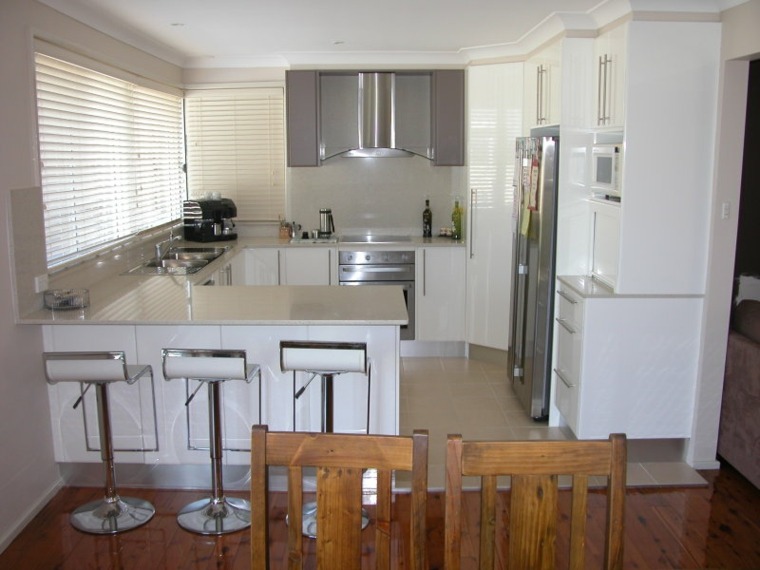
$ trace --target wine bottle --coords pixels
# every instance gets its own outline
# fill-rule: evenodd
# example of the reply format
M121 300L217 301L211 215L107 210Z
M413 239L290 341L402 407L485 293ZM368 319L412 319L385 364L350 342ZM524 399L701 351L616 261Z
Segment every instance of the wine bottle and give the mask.
M423 237L432 237L432 212L429 206L429 199L425 199L425 208L422 215L423 227Z
M462 224L463 210L459 204L459 200L455 198L454 207L452 213L452 239L458 240L462 240Z

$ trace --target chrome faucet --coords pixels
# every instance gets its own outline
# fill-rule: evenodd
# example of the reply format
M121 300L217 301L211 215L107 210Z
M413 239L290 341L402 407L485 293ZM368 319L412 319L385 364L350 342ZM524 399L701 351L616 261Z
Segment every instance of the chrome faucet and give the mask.
M180 236L173 236L171 232L168 239L159 242L155 244L155 254L156 264L160 263L163 257L170 247L172 242L180 239ZM168 244L167 250L163 252L163 246Z

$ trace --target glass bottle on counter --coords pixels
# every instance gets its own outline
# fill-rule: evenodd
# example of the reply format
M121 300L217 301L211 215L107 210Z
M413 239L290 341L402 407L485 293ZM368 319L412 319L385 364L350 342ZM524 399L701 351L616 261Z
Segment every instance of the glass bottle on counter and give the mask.
M423 237L432 237L432 212L429 206L429 199L425 199L425 208L422 215L423 225Z
M462 226L463 210L459 203L459 199L457 197L454 202L451 219L452 219L452 239L458 240L462 240Z

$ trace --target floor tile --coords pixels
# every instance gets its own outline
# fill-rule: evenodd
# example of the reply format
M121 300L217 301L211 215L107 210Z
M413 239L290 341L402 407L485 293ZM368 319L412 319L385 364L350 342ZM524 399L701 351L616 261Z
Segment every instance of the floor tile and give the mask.
M427 429L429 433L429 485L431 489L443 489L445 480L445 456L446 438L449 433L460 433L465 439L488 440L553 440L572 439L573 435L567 428L549 427L546 421L536 422L525 412L508 383L506 367L492 363L460 358L433 357L429 358L402 357L400 389L400 433L408 435L415 429ZM686 463L653 461L641 463L636 458L628 464L628 486L681 485L702 485L707 483ZM601 486L606 484L604 477L590 478L591 486ZM402 487L406 484L401 476L396 483ZM468 487L477 481L469 481Z

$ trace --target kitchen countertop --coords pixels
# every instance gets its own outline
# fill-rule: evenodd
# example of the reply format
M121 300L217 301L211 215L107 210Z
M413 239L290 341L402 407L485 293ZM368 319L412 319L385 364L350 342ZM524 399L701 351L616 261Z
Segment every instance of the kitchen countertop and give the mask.
M119 294L109 297L106 285L90 290L90 306L80 310L54 310L42 309L24 317L21 324L150 324L173 325L179 324L278 325L401 325L409 322L401 287L367 286L363 287L313 286L234 286L214 287L194 285L186 278L158 276L141 280Z
M583 298L608 297L614 297L615 293L610 287L599 281L589 276L573 275L575 276L558 276L557 278L560 282L568 287Z
M93 285L80 284L89 289L90 306L80 310L51 310L43 308L21 316L17 322L23 324L235 324L288 325L407 325L408 317L401 287L372 286L358 287L316 286L201 286L212 274L244 249L272 247L335 247L339 249L400 249L424 246L445 247L463 247L465 243L444 237L409 237L406 241L390 242L356 242L314 243L309 240L292 243L287 239L260 237L241 237L233 241L199 243L179 241L173 245L212 247L230 247L227 252L197 273L187 276L148 276L119 274L97 280Z
M562 284L568 287L583 298L604 298L627 299L666 298L699 298L703 295L673 295L651 294L625 294L617 293L610 287L592 276L574 275L561 275L556 277Z
M460 240L454 240L449 237L436 236L429 238L424 238L420 236L409 236L397 241L349 241L351 237L347 236L332 242L327 242L323 240L299 239L294 240L262 237L241 237L235 242L210 242L219 244L230 243L235 243L238 248L271 247L334 247L345 250L356 250L360 248L385 249L393 249L414 248L423 246L444 247L464 247L465 242Z

